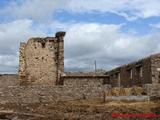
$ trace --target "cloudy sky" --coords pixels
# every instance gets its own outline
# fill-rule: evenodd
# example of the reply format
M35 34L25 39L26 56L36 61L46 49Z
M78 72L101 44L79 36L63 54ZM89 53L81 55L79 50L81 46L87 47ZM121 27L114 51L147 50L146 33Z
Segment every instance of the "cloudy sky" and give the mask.
M160 52L160 0L0 0L0 73L11 73L17 72L18 66L19 46L20 42L25 42L31 37L39 37L54 36L55 32L62 30L67 32L65 38L65 70L69 70L71 71L75 70L79 71L86 70L94 70L94 60L97 60L97 68L108 70L115 67L123 64L128 63L143 57L156 53Z

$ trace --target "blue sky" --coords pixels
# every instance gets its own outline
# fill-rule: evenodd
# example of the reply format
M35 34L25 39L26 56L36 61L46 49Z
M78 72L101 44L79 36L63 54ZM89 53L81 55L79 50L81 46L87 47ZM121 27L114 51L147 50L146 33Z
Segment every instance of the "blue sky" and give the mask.
M89 0L42 0L0 0L0 72L3 73L16 72L18 67L18 57L19 53L18 51L20 42L25 42L31 37L37 37L54 36L55 32L62 30L67 32L65 39L65 71L72 70L70 71L94 70L94 60L97 60L97 64L99 69L103 69L108 70L120 65L125 64L149 55L160 52L160 0L154 0L150 1L146 0L111 0L101 0L97 1Z
M116 15L118 14L108 12L104 13L99 12L87 13L81 13L75 14L77 13L72 13L62 10L64 11L56 12L53 17L55 17L58 21L63 22L71 22L80 23L78 22L93 23L110 24L126 24L120 29L124 32L127 32L131 30L135 30L138 34L139 35L145 35L152 32L159 32L159 29L152 28L151 24L156 24L160 22L160 17L154 16L150 17L146 19L140 18L136 20L132 21L129 21L122 16Z

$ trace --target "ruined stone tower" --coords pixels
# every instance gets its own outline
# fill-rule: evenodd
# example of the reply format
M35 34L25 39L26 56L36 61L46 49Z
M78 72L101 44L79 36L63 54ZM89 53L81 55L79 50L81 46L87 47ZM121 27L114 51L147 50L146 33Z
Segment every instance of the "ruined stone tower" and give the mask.
M29 39L27 43L21 43L20 45L19 72L19 76L20 84L23 85L55 85L60 84L60 76L64 71L64 44L63 37L65 36L65 32L57 32L55 36L56 37L37 38L33 38Z

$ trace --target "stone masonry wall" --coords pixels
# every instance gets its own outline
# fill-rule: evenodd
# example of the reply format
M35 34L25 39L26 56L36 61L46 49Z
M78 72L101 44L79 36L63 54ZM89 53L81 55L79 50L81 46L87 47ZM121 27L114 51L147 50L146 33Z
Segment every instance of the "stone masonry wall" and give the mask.
M22 85L24 82L26 82L26 66L25 53L26 43L20 43L19 54L19 80Z
M147 58L142 59L132 63L124 65L120 67L119 67L107 72L109 84L110 84L114 87L120 86L125 87L130 87L135 85L137 86L141 86L148 83L152 83L151 74L151 57L147 57Z
M77 76L62 76L61 78L63 81L63 85L65 86L80 87L92 87L96 86L97 87L102 85L106 83L107 79L107 76L103 75L104 76L100 75L102 76L96 76L98 75L94 76L93 75L91 76L81 76L75 75Z
M58 32L57 34L56 32L56 37L37 38L33 38L29 39L27 43L21 43L20 49L19 70L19 78L21 85L55 85L59 83L60 81L60 74L63 73L64 67L64 62L63 64L64 59L63 46L63 38L65 34L64 32Z
M0 104L15 103L19 104L24 103L38 103L47 102L47 103L51 102L64 101L80 99L92 99L92 98L96 99L100 99L104 97L104 91L106 91L110 89L110 85L103 85L104 81L106 80L106 76L66 76L62 77L64 81L64 85L58 85L54 86L42 85L22 86L19 86L18 79L18 75L7 75L5 76L0 76L0 100Z
M0 78L0 104L17 103L15 104L28 103L47 103L51 102L64 101L82 99L99 99L103 100L104 94L104 92L106 92L111 89L111 86L107 84L104 84L105 79L106 81L106 76L82 76L84 77L76 76L67 76L63 77L64 83L64 85L51 86L43 85L22 86L19 86L17 75L1 75ZM160 84L146 84L144 87L149 96L154 97L160 97Z
M151 75L152 79L152 83L155 84L160 83L160 54L155 54L157 55L152 55L151 58L151 67L152 77Z
M146 94L147 92L149 96L151 96L155 97L160 98L160 84L145 84L144 86Z
M90 99L95 98L93 99L102 98L103 96L103 91L105 91L109 89L108 87L102 85L98 87L84 87L82 88L78 87L60 86L53 86L55 87L49 86L41 86L37 85L39 86L19 86L1 87L0 90L0 104L15 103L19 104L24 103L41 103L45 102L47 103L51 102L64 101L82 99Z
M64 72L64 42L63 37L65 36L65 32L58 32L57 34L56 32L56 37L58 42L57 43L57 50L56 54L57 58L56 64L57 66L56 65L57 69L57 84L61 84L61 80L60 77Z

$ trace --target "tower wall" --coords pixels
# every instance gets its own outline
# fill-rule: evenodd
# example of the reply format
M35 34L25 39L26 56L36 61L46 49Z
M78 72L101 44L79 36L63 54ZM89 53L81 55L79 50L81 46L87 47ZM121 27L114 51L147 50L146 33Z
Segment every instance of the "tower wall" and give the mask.
M23 85L55 85L60 83L60 77L59 77L64 71L64 56L63 47L64 43L63 42L63 38L65 34L64 32L58 32L57 34L56 32L56 37L36 38L30 38L26 44L21 44L20 48L20 52L19 71L19 76L20 84ZM58 37L57 35L58 33Z

